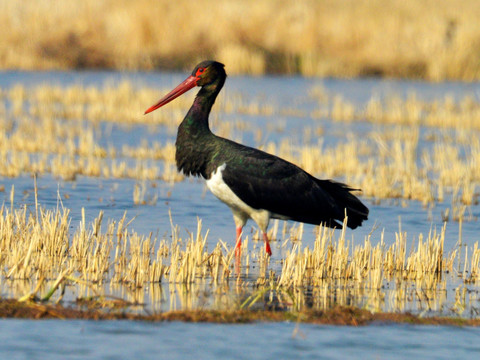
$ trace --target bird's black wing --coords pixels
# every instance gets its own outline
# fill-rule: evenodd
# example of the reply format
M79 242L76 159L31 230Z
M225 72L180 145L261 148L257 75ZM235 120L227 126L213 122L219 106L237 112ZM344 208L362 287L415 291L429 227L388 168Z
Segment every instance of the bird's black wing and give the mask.
M222 174L224 181L239 197L243 202L256 209L264 209L282 217L297 221L314 224L324 223L330 226L340 226L335 220L343 220L346 207L349 218L352 211L348 209L351 203L356 207L360 206L361 220L347 224L352 227L358 226L362 220L367 219L368 210L357 198L350 193L351 189L345 185L331 181L317 179L295 165L282 159L254 148L232 145L236 151L231 151L234 155L228 157L225 169Z

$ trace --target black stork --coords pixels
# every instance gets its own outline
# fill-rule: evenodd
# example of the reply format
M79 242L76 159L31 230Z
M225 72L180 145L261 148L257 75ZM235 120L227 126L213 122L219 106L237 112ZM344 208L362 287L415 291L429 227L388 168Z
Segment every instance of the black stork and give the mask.
M257 149L249 147L215 135L210 131L208 117L216 98L223 86L227 77L223 64L215 61L204 61L197 65L189 77L145 112L147 114L161 107L196 86L201 87L192 106L179 127L176 142L176 162L178 170L187 175L202 176L211 192L231 208L236 226L236 248L239 249L243 227L248 219L253 219L262 231L266 252L271 256L271 251L267 234L267 227L271 218L295 221L317 225L322 224L331 227L342 228L341 222L347 213L347 226L354 229L367 219L369 210L352 192L356 190L344 184L330 180L317 179L292 163Z

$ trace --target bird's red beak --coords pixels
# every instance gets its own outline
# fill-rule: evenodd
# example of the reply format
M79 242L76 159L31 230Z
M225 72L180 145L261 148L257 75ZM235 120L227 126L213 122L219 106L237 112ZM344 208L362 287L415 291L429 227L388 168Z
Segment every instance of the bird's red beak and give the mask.
M198 78L192 75L186 79L174 89L162 98L155 104L146 110L144 114L147 114L157 109L173 100L183 94L197 85Z

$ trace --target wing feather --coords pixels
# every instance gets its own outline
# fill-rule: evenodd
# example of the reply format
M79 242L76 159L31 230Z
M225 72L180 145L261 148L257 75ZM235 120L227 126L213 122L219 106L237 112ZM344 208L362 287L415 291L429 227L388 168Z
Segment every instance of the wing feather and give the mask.
M245 203L256 209L265 209L276 215L297 221L315 224L323 222L332 222L334 218L343 218L343 214L339 212L334 198L318 184L318 180L293 164L275 156L251 148L243 149L241 161L233 159L228 162L223 174L224 181Z
M269 210L272 216L317 225L322 223L332 227L341 227L337 220L342 223L347 209L348 227L355 228L368 218L368 208L364 206L360 200L351 193L353 189L344 184L329 180L321 180L314 177L295 165L285 160L257 149L245 146L226 139L219 138L222 142L222 152L218 151L208 173L212 173L217 167L225 163L226 167L222 174L224 181L240 199L253 208Z

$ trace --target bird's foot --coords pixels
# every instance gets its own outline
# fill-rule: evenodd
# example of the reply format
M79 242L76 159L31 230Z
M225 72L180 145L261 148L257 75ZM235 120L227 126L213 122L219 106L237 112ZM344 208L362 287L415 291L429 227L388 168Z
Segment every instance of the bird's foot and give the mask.
M263 236L265 243L265 248L266 252L268 255L269 256L273 255L272 254L271 248L269 243L268 236L266 232L263 232Z
M266 242L265 247L266 252L268 255L269 256L273 255L272 254L272 253L269 242Z

